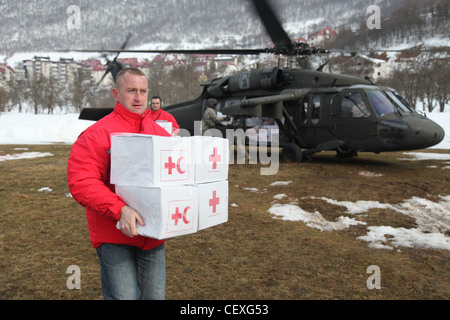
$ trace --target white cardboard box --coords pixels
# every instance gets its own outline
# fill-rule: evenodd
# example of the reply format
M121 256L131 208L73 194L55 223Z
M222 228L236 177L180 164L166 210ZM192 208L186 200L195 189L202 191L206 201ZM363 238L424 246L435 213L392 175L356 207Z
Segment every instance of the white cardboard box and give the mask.
M138 234L160 240L183 235L195 233L198 229L198 201L197 188L193 186L181 186L159 187L150 188L146 187L124 186L116 186L116 192L124 201L128 205L139 212L145 222L145 226L137 225L137 230Z
M160 126L166 130L169 134L172 134L173 129L173 125L172 122L164 120L156 120L155 122Z
M198 230L200 230L224 223L228 221L228 181L221 181L217 182L213 182L196 185L198 191L199 207Z
M195 166L195 182L196 184L216 181L227 180L228 176L229 160L229 143L228 139L206 136L192 136L193 145Z
M111 137L111 183L116 185L129 186L152 187L182 185L193 184L195 171L193 156L192 143L189 138L179 137L165 137L141 134L113 134Z

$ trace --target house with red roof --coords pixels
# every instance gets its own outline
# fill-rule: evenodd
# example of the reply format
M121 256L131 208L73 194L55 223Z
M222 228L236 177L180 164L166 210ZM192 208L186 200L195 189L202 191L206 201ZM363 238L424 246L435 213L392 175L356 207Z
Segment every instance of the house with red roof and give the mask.
M15 79L16 73L12 68L5 63L0 63L0 82L5 82L10 81Z
M322 44L328 40L336 36L337 35L336 31L329 27L324 27L326 28L321 29L316 32L313 33L308 36L308 40L307 42L311 45L315 45Z

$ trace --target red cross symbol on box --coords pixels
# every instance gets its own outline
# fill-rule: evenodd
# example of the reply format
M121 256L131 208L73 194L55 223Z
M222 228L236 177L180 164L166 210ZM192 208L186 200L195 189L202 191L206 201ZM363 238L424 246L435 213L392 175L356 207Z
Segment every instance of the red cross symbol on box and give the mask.
M209 199L209 206L212 207L213 207L213 211L211 212L216 213L216 206L219 205L220 201L220 199L221 198L217 197L216 191L213 191L213 195L211 199Z
M169 175L172 174L172 169L176 168L175 167L175 163L172 162L172 157L170 157L169 156L167 164L166 162L165 165L165 169L169 169L168 170Z
M213 154L209 155L209 161L213 162L213 169L217 169L217 162L221 161L221 155L217 154L217 147L214 147L213 150Z
M168 158L168 162L165 163L164 166L165 169L168 169L168 174L171 175L172 173L172 168L173 170L176 166L176 170L177 170L179 174L183 174L186 172L181 169L181 161L185 158L183 157L179 157L176 163L172 162L172 158L170 155Z
M179 207L176 207L176 210L174 214L172 214L172 220L173 220L176 222L173 224L178 225L178 220L181 219L182 219L185 224L189 224L189 222L191 221L187 220L186 214L187 216L187 212L190 208L189 206L184 209L183 213L181 213Z

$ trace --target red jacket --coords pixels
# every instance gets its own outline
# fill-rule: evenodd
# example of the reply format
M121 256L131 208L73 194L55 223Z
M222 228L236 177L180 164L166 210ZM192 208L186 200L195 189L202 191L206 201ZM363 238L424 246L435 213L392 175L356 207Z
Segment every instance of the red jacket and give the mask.
M113 112L86 129L78 138L72 147L68 161L67 178L70 192L75 200L86 208L87 221L92 245L95 249L103 243L112 243L133 245L145 250L151 249L161 244L163 241L140 236L131 238L126 236L116 227L122 207L126 205L119 196L115 194L115 187L110 182L110 161L111 133L138 133L169 136L167 132L148 117L150 112L147 108L144 116L134 113L117 103Z
M169 113L160 108L157 112L152 109L150 109L150 116L153 121L168 121L172 123L172 134L178 134L180 128L175 118Z

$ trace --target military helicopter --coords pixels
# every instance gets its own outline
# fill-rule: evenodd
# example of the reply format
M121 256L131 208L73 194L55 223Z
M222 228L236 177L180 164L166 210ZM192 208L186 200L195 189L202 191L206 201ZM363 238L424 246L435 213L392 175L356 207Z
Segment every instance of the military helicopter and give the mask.
M402 96L393 89L376 85L370 80L348 75L327 73L317 70L300 69L299 64L304 57L318 53L326 53L331 51L312 47L305 43L298 43L291 41L269 4L266 0L251 0L274 45L266 49L159 50L111 50L111 52L136 52L197 54L201 53L230 54L251 54L270 53L288 56L288 67L277 66L241 72L230 76L209 80L201 84L203 90L200 96L193 100L166 106L165 110L175 117L181 128L186 129L191 135L198 134L194 127L195 121L201 121L208 99L213 98L217 100L216 110L232 119L226 125L218 126L222 132L229 128L248 129L247 120L257 118L272 118L280 130L281 159L297 162L308 159L315 153L328 150L334 150L341 156L355 156L359 152L375 152L412 150L425 148L438 144L444 137L444 130L436 123L415 111ZM85 108L80 115L81 119L97 120L113 110Z

